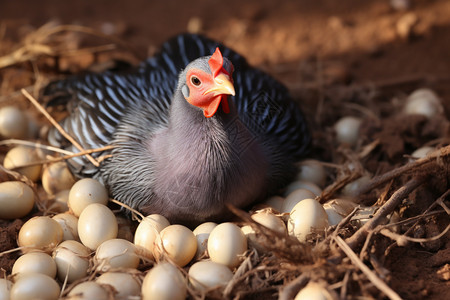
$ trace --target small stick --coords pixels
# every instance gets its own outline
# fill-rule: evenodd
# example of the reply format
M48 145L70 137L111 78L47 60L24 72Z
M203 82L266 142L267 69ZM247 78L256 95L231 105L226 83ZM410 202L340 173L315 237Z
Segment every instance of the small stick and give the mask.
M395 300L401 300L402 298L383 281L368 267L362 262L348 244L340 237L336 236L334 239L338 245L342 250L358 268L365 274L372 284L373 284L388 297Z
M306 285L310 278L309 274L304 273L298 277L285 286L283 288L280 292L278 300L286 300L293 299L300 289L301 288Z
M19 145L26 146L32 148L38 148L54 152L61 153L67 155L72 155L75 153L65 150L59 148L30 141L17 139L8 139L6 140L0 141L0 146L7 145Z
M363 240L367 236L369 232L376 228L386 216L393 211L404 198L415 189L425 181L424 177L419 179L412 179L399 189L393 193L389 200L375 213L374 217L365 224L355 233L351 237L346 240L351 249L355 249Z
M54 119L38 102L29 92L24 89L20 90L24 96L34 105L35 105L38 110L49 120L56 129L80 151L85 151L85 149L66 132ZM86 154L87 159L96 167L99 167L99 163L90 155Z
M108 145L100 148L90 149L81 152L75 153L69 152L71 151L65 151L72 154L62 156L58 157L54 157L49 159L31 162L21 165L15 166L10 170L15 170L19 168L37 165L42 165L61 161L70 159L76 157L83 156L87 154L88 154L110 150L114 148L114 146L110 145ZM103 157L102 155L99 159Z
M364 194L369 191L388 181L389 181L409 171L411 171L424 165L432 162L437 159L450 155L450 146L446 146L434 151L425 157L419 159L385 173L381 175L375 177L366 185L361 187L359 194Z
M380 232L383 235L392 239L393 240L395 240L398 245L401 246L405 244L405 241L407 241L419 243L423 243L440 239L443 236L450 230L450 225L448 225L445 230L438 235L428 238L415 238L404 235L400 235L395 233L391 231L386 228L381 229Z

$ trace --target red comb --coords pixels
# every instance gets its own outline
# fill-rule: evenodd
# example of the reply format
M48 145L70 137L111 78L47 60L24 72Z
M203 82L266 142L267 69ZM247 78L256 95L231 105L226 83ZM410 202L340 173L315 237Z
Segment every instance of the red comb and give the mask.
M215 51L209 60L208 63L212 72L213 76L215 77L221 72L226 74L229 75L229 74L223 67L223 57L218 47L217 47Z

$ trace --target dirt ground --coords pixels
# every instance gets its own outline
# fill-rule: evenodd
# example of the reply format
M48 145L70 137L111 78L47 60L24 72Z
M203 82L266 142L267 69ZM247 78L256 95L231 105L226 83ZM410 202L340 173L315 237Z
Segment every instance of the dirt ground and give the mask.
M148 1L144 0L124 1L58 1L54 0L28 1L0 1L0 57L7 55L22 45L25 37L47 23L81 25L102 33L93 38L90 33L67 35L57 42L56 53L31 54L25 61L0 67L0 106L15 104L27 109L31 106L20 94L20 89L44 82L50 78L90 70L105 69L113 59L135 64L157 50L160 44L173 35L187 31L203 33L228 45L247 57L250 63L267 71L285 84L299 102L309 121L315 138L313 158L334 163L347 162L362 153L365 145L377 140L377 145L358 162L372 175L379 175L405 164L405 155L426 143L441 147L449 145L450 86L450 0L386 1L328 0L306 1L234 0ZM443 299L450 294L449 268L450 258L450 241L448 232L433 245L413 243L384 252L390 243L380 238L376 239L366 261L403 299ZM406 96L412 91L425 87L430 88L440 97L444 107L444 116L431 120L420 117L404 117L398 115ZM415 205L404 205L400 210L405 218L420 215L431 203L448 190L447 164L436 171L436 181L430 180L426 188L413 193L408 197ZM337 148L332 141L332 126L341 116L354 115L364 118L359 151L350 152ZM0 252L15 247L15 236L23 221L0 221ZM449 223L448 216L440 215L422 222L424 233L416 237L429 237L441 232ZM347 287L349 297L383 298L382 294L368 284L358 286L358 279L352 278L354 282ZM383 192L392 192L413 175L409 172L408 177L397 180L391 188L381 188L365 196L363 203L373 205ZM0 267L9 273L16 254L0 256ZM393 2L407 4L407 8L394 8ZM327 276L335 283L343 277ZM328 180L329 185L339 176L331 175ZM59 56L58 64L50 57ZM89 49L89 51L77 51L73 49Z

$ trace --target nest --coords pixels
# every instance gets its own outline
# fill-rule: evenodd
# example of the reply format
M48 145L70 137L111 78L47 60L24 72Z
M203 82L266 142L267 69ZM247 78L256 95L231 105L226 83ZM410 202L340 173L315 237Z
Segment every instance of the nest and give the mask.
M396 261L405 262L398 257L425 250L432 253L436 275L445 278L449 250L441 250L449 236L450 222L448 171L450 156L449 136L450 122L442 115L431 119L421 116L406 116L400 113L400 105L405 95L392 95L394 89L417 87L417 78L407 78L366 86L354 86L333 80L333 72L326 69L302 70L306 83L290 82L289 86L309 118L314 137L313 154L330 170L326 188L318 200L322 202L339 197L340 192L345 185L366 174L374 175L352 197L360 206L337 225L329 228L324 236L314 236L306 243L300 243L296 239L273 231L253 221L248 212L230 207L241 223L252 225L261 249L249 249L231 281L224 288L209 290L203 293L190 289L190 297L194 299L238 299L269 298L292 299L298 291L310 282L316 282L328 289L333 298L342 299L359 297L401 299L398 288L404 297L412 296L409 291L398 287L408 281L395 278ZM27 34L18 42L10 41L0 48L0 74L2 78L0 106L14 102L26 108L42 121L57 124L36 99L43 84L67 71L77 72L86 70L86 54L97 70L110 67L108 57L126 57L131 64L137 61L136 56L122 41L81 26L48 24ZM349 115L364 115L364 123L360 141L355 147L338 146L335 141L332 125L340 116ZM13 222L1 221L1 266L8 271L18 254L9 252L15 245L15 236L23 221L17 220ZM19 180L31 185L42 198L37 200L38 210L34 214L48 214L48 201L36 185L18 173L0 168L0 181ZM404 154L425 144L432 145L438 149L424 158L411 161ZM362 206L376 208L363 225L352 221ZM100 37L106 43L84 46L86 36ZM80 156L106 149L83 149ZM332 77L329 81L314 80L324 74ZM267 71L276 72L284 66L273 66ZM9 80L20 73L23 80ZM149 270L145 265L140 276ZM395 213L399 217L396 222L392 217ZM3 141L3 145L17 141ZM100 163L91 157L93 164ZM72 157L68 155L58 160ZM39 109L31 108L30 103Z

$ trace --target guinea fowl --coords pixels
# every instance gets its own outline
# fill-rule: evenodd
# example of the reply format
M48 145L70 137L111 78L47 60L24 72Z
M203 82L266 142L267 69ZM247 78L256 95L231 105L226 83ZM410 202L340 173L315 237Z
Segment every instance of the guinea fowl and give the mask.
M164 215L172 222L190 223L221 218L227 211L226 204L244 207L273 194L292 180L296 173L295 162L304 156L310 142L310 136L303 116L296 103L292 101L285 87L264 72L250 66L242 56L210 39L198 35L184 34L167 41L158 54L144 62L134 72L90 74L51 83L44 89L44 95L52 97L51 103L67 103L69 114L61 123L64 129L86 149L114 145L112 150L93 155L111 154L97 169L82 156L68 160L69 168L79 177L95 177L106 185L112 197L146 214L157 213ZM79 152L53 128L49 135L49 142L75 152Z

